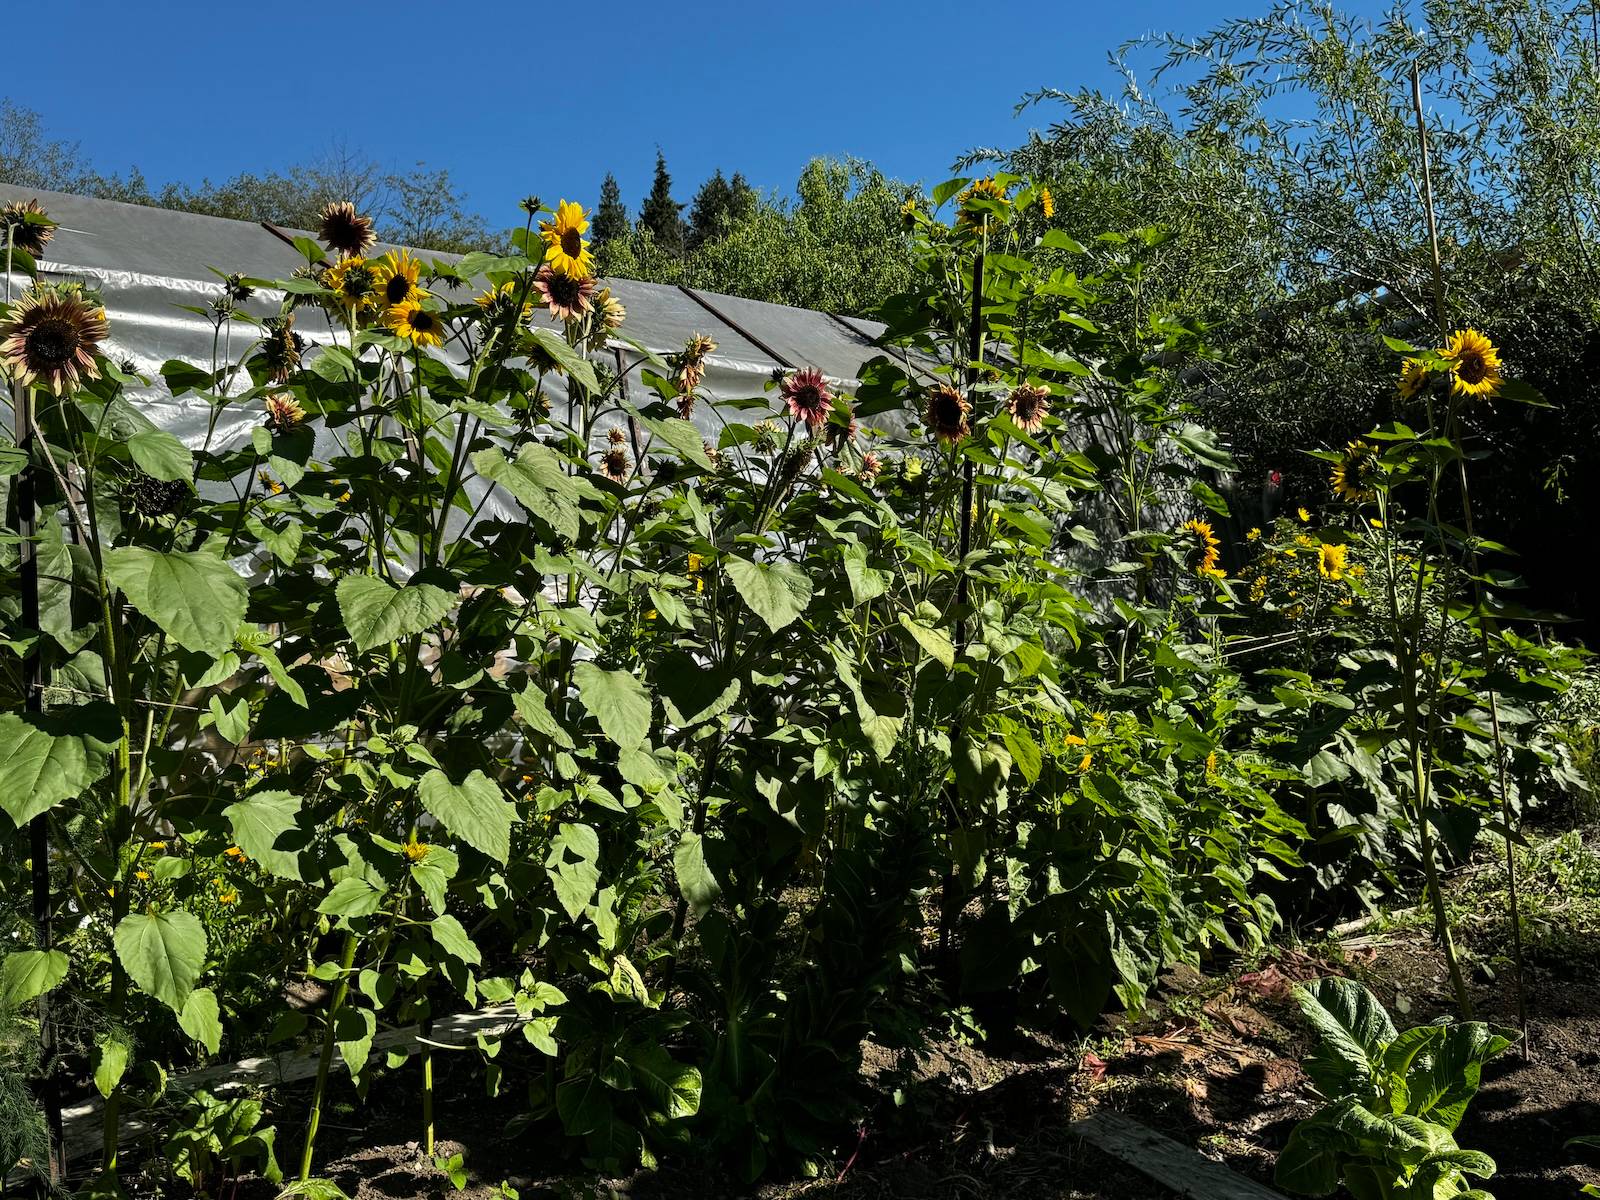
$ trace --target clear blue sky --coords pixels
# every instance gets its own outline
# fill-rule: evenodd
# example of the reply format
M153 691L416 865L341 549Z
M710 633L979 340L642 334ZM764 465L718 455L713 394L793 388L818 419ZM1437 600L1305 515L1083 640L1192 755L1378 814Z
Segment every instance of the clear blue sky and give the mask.
M0 93L41 112L53 137L77 141L99 169L121 171L138 164L153 185L281 167L315 157L339 139L397 169L421 160L450 169L474 208L499 225L524 193L593 202L605 171L616 173L632 212L648 187L657 145L665 152L680 201L717 166L787 195L807 158L821 154L869 157L891 175L936 183L959 153L982 144L1013 145L1052 119L1049 108L1012 114L1022 94L1037 87L1119 86L1106 61L1110 48L1151 31L1200 32L1223 18L1260 14L1269 0L894 0L718 0L714 3L486 0L288 3L54 0L36 12L28 52L9 55ZM1377 14L1379 0L1345 0L1350 12Z

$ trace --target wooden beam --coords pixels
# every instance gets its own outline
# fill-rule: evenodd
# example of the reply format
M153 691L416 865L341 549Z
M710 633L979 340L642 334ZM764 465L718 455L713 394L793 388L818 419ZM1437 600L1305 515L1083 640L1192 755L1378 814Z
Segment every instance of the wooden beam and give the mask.
M1188 1200L1285 1200L1279 1193L1202 1156L1196 1151L1117 1112L1102 1110L1072 1125L1072 1131L1089 1143Z

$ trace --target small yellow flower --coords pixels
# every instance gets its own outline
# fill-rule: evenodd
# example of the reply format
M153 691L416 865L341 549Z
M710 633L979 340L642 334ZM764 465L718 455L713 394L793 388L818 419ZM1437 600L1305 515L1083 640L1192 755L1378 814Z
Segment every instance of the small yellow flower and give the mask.
M150 849L157 852L165 852L167 844L165 841L158 840L148 843Z
M1371 527L1375 529L1384 529L1384 523L1379 519L1375 517L1368 518Z
M1069 733L1065 735L1063 740L1065 745L1072 746L1083 746L1087 744L1084 738L1076 734Z
M238 898L237 892L232 890L227 890L218 894L218 903L225 905L231 905L237 902Z
M1258 527L1252 527L1247 531L1245 536L1247 541L1254 542L1260 539L1261 531Z
M1343 580L1347 567L1348 547L1344 545L1324 544L1321 548L1318 570L1323 577L1333 581Z
M406 858L413 863L423 860L428 856L430 849L428 845L419 843L413 836L402 849Z
M1205 761L1205 773L1208 778L1215 778L1217 774L1217 756L1214 750L1209 752Z
M1305 523L1309 523L1311 519L1311 513L1303 506L1298 508L1297 514L1301 522Z
M231 845L224 850L224 856L241 861L247 860L247 856L243 850L236 845Z
M1043 216L1047 219L1053 218L1055 211L1053 197L1048 187L1041 186L1039 190L1039 197Z
M346 490L336 498L336 503L343 503L347 502L351 499L351 495L350 491Z
M141 869L135 872L135 878L140 881L148 881L151 877L150 871Z
M1079 764L1078 768L1080 772L1085 772L1089 770L1092 765L1093 760L1093 756L1092 752L1085 752Z

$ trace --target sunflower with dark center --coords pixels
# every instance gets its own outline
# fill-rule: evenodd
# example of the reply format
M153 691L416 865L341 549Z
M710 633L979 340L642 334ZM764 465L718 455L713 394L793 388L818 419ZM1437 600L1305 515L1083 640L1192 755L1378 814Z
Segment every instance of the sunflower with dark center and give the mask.
M287 393L277 393L266 397L265 407L267 415L266 425L268 429L280 434L287 433L303 423L305 416L304 410L294 398Z
M1198 576L1220 577L1222 573L1218 566L1220 558L1220 544L1210 523L1199 519L1190 519L1181 528L1192 536L1188 562Z
M1420 360L1408 357L1403 364L1398 387L1399 394L1405 399L1411 399L1421 392L1428 382L1429 376L1428 367Z
M265 333L261 345L260 356L269 380L275 383L284 383L300 366L305 343L303 337L293 329L294 313L290 312L278 318L270 318L264 322Z
M74 390L82 379L98 379L97 346L109 333L104 309L89 302L77 285L39 285L22 296L0 323L0 359L15 382L24 385L36 383L57 395Z
M324 283L346 308L359 312L373 307L378 298L376 274L371 264L358 255L345 258L324 274Z
M1336 495L1349 503L1358 504L1369 502L1375 498L1372 482L1376 474L1378 451L1374 446L1360 439L1348 443L1330 472L1330 483Z
M375 289L383 306L392 307L408 300L419 300L428 293L418 285L421 263L406 251L389 251L373 264L373 274Z
M368 217L359 213L350 201L338 201L326 204L320 215L320 238L328 248L346 256L359 256L375 242L374 222Z
M1018 428L1030 434L1036 433L1042 428L1044 419L1050 412L1049 392L1046 388L1024 383L1013 389L1007 401L1007 412Z
M791 415L796 419L803 421L810 430L815 431L825 422L832 407L832 397L820 371L815 368L805 368L789 374L782 383L780 391Z
M546 246L546 261L555 270L576 278L585 278L593 273L593 259L587 244L582 236L589 226L582 207L579 203L562 200L557 207L554 221L540 222L540 236Z
M947 384L940 384L929 390L925 398L924 417L927 427L939 440L948 444L955 444L967 438L971 431L968 418L971 410L971 405L959 390Z
M155 519L176 514L190 493L189 485L182 481L166 481L158 479L138 471L123 485L121 497L128 510L141 517L148 519Z
M564 322L576 320L591 309L591 297L597 285L591 276L575 277L545 264L536 272L533 285L551 314Z
M613 443L601 455L601 473L612 482L620 484L626 482L632 463L624 448L619 444Z
M417 300L409 300L389 308L384 321L390 330L416 347L437 347L442 344L444 333L443 321L438 314L424 307Z
M526 321L533 315L533 304L525 298L518 304L518 285L512 281L507 281L478 295L474 301L487 323L498 326L510 320L515 312L517 322Z
M1452 394L1470 399L1487 398L1497 395L1503 381L1498 350L1486 336L1473 328L1454 332L1440 354L1452 371Z
M37 257L54 236L54 223L49 221L35 198L24 201L15 201L0 207L0 225L10 229L10 245Z

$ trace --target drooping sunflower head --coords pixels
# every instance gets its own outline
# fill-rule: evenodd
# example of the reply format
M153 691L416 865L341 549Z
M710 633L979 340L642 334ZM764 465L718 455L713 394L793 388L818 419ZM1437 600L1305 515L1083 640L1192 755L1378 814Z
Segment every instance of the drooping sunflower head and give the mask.
M263 324L264 332L260 349L260 356L270 382L283 383L299 368L305 344L302 336L293 329L294 315L292 311L277 318L269 318Z
M924 420L927 427L939 440L948 444L955 444L967 438L971 431L969 420L971 405L959 390L947 384L938 384L927 391L924 406Z
M962 193L959 200L958 224L964 227L981 228L992 210L987 206L974 201L985 201L1005 204L1007 200L1005 187L992 176L977 180Z
M320 238L327 247L344 256L361 256L375 241L374 225L371 218L359 213L350 201L336 201L325 205L320 214Z
M289 393L273 393L265 399L266 427L277 434L287 433L302 424L305 418L305 412L299 403Z
M600 288L593 298L595 318L588 337L588 345L591 350L603 350L611 336L621 327L626 317L626 309L608 288Z
M191 494L190 485L181 480L173 481L160 480L136 470L124 483L121 489L121 498L126 511L136 517L149 521L154 521L177 514Z
M1399 393L1403 399L1410 399L1419 394L1428 383L1430 374L1426 365L1420 360L1408 357L1403 363L1398 388Z
M387 252L373 264L373 277L380 304L385 307L391 307L407 300L419 299L427 294L418 284L421 267L420 262L406 250Z
M517 300L518 286L514 281L506 281L497 287L487 290L476 297L474 301L482 313L483 319L491 325L498 326L511 319L515 310L517 322L525 322L532 316L533 306L531 300L523 299L519 307Z
M1049 392L1047 388L1024 383L1013 389L1006 403L1007 412L1017 427L1030 434L1036 433L1042 428L1044 419L1050 412Z
M37 257L53 238L55 225L46 217L36 198L23 201L16 201L0 206L0 252L3 252L6 228L10 229L11 245Z
M424 307L420 301L409 300L390 308L385 317L385 322L390 330L416 347L436 347L442 344L444 333L443 321L438 313Z
M1501 362L1498 350L1486 336L1473 328L1452 333L1445 348L1438 353L1449 363L1452 373L1451 386L1453 395L1470 399L1493 397L1502 385Z
M15 302L0 325L0 358L13 380L24 385L36 383L57 395L75 390L81 380L99 378L97 348L109 332L104 309L89 300L77 284L37 285Z
M376 272L372 264L357 254L344 258L324 273L323 280L326 287L335 294L338 303L345 309L355 313L363 313L375 307L380 299Z
M622 445L613 443L601 454L600 472L608 479L619 484L626 482L631 465L631 460Z
M554 221L541 221L540 235L546 246L546 261L552 268L573 278L585 278L593 273L593 257L583 236L589 225L582 206L562 199L557 208Z
M1336 495L1349 503L1358 504L1370 502L1375 498L1373 483L1377 471L1378 450L1369 443L1358 439L1348 443L1330 472L1330 483Z
M1194 517L1186 522L1181 528L1190 536L1187 563L1198 576L1219 577L1222 573L1218 565L1220 558L1220 544L1210 523Z
M718 348L716 342L709 336L696 333L687 340L682 350L673 357L674 380L680 392L691 393L697 389L703 380L705 359Z
M811 431L818 429L826 420L833 405L832 396L819 369L805 368L787 375L780 387L782 397L793 417L804 422Z
M1323 543L1320 548L1318 567L1319 574L1324 578L1336 582L1342 580L1347 572L1348 547L1343 544L1335 544Z
M574 276L545 264L536 273L533 285L551 314L563 321L577 320L592 308L591 297L597 284L591 275Z

